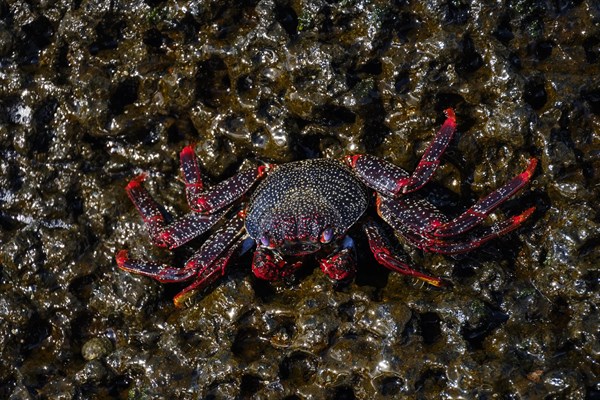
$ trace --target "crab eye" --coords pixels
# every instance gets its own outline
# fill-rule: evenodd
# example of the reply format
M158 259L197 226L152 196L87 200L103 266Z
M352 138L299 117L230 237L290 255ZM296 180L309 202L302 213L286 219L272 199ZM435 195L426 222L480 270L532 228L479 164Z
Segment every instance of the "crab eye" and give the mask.
M329 243L333 238L333 229L330 227L326 227L322 232L320 238L320 242L323 243Z
M269 238L265 235L264 235L259 238L259 240L261 245L265 247L269 247L270 242Z

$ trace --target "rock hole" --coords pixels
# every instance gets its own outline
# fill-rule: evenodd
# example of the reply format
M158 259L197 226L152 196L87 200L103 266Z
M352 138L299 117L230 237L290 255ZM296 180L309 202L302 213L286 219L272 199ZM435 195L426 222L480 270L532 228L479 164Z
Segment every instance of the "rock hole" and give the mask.
M597 63L600 58L600 38L597 36L592 36L587 38L583 42L583 46L587 62L590 63Z
M231 84L227 67L223 60L217 56L213 56L209 59L199 63L196 75L196 98L209 107L217 108L224 104L224 99L228 97L230 92Z
M240 390L240 394L241 398L249 398L258 392L261 386L261 382L259 378L253 375L244 374L241 379Z
M420 377L415 384L415 391L422 393L440 393L447 385L447 378L443 370L428 369L422 373ZM425 398L428 396L424 396Z
M436 313L430 312L425 312L420 317L419 325L422 337L425 344L432 344L436 342L440 339L441 335L440 318Z
M122 32L124 31L125 25L122 18L109 13L105 17L95 28L97 40L90 44L88 49L91 55L97 55L100 51L116 49L123 36Z
M327 398L331 400L352 400L356 399L356 396L352 387L347 385L343 385L341 386L335 387L330 393L330 394Z
M544 106L547 100L547 93L545 89L545 81L540 77L534 77L526 82L524 89L523 97L524 101L530 105L534 110L538 110Z
M600 115L600 89L596 89L589 90L584 90L581 95L584 100L590 107L591 112L597 115Z
M242 328L237 333L232 346L232 352L235 356L244 361L250 363L259 359L264 353L269 344L262 338L260 336L257 330L253 328Z
M546 59L551 55L554 44L550 41L540 41L534 44L529 48L529 53L533 55L537 60L542 61Z
M508 320L508 315L498 310L487 310L487 314L484 319L474 327L470 328L463 328L461 332L464 339L468 342L472 349L482 349L484 340L498 327Z
M134 103L137 99L138 95L139 80L135 78L131 77L125 79L117 85L110 97L108 105L110 111L113 116L117 116L122 114L127 106Z
M410 76L408 71L404 70L403 70L398 73L398 74L394 83L394 88L397 94L405 94L409 92Z
M310 382L317 371L317 362L311 354L303 352L294 352L282 360L279 367L279 373L282 379L283 380L287 381L294 387L302 386Z
M353 112L348 109L344 107L337 106L331 105L326 105L315 111L316 117L319 123L326 126L332 127L345 125L350 124L354 124L356 120L356 116Z
M390 397L394 398L399 395L404 384L403 380L399 377L394 375L381 375L374 379L373 385L376 389L378 393L385 397Z
M472 73L476 71L483 66L483 59L481 55L476 51L474 43L472 39L469 35L465 35L463 39L460 44L461 50L461 54L456 66L458 73L462 75Z
M506 16L503 16L500 20L500 22L493 34L497 39L505 45L507 45L514 37L510 23L510 19Z
M297 29L298 25L298 17L296 13L292 7L288 4L278 4L275 8L275 18L283 28L286 32L290 38L296 37L298 33Z

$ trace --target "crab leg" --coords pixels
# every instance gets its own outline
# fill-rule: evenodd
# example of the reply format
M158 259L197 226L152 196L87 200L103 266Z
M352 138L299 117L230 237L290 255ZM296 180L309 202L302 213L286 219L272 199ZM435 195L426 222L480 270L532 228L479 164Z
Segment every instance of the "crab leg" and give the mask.
M400 231L403 229L408 229L423 235L427 235L432 226L439 226L448 222L447 217L428 201L417 194L410 194L396 199L379 195L376 198L376 203L377 211L382 218L393 226L396 231Z
M244 228L244 220L243 213L240 212L214 232L202 245L186 263L184 269L189 269L200 272L212 264L242 235Z
M262 165L250 170L242 171L230 178L221 182L208 190L198 194L191 199L190 207L195 211L203 213L210 213L220 209L232 203L246 193L255 182L265 174L267 167Z
M356 173L363 182L369 187L378 192L391 197L395 196L398 180L400 178L406 178L410 176L404 169L382 159L371 155L353 155L345 158L346 162Z
M437 253L448 254L457 254L470 251L479 247L490 240L506 234L520 226L534 211L536 207L531 207L520 214L499 222L489 227L484 229L475 236L470 241L462 242L447 242L439 240L432 240L423 250Z
M378 192L392 197L416 191L428 182L439 165L441 157L451 140L456 128L456 118L452 109L446 109L447 118L439 131L424 153L415 171L410 175L403 169L377 157L366 155L356 155L347 157L346 162L357 174L365 184Z
M531 207L519 215L514 216L483 229L466 241L446 241L442 238L438 238L426 232L416 230L402 221L395 212L389 206L390 204L382 201L378 201L378 211L381 217L399 234L412 245L424 251L447 254L456 254L466 252L479 247L491 239L504 235L515 229L525 221L534 211L536 207Z
M126 188L126 192L142 217L151 239L154 244L160 247L167 247L171 249L178 247L184 244L207 231L214 223L224 215L227 210L223 210L217 213L206 215L193 212L189 213L168 225L165 224L165 219L162 213L159 204L155 201L147 190L143 187L142 183L146 176L145 174L141 174L130 181Z
M429 181L436 170L440 163L440 159L452 138L456 128L456 118L453 109L449 108L445 110L447 118L433 140L428 146L415 170L409 178L403 178L398 180L395 194L401 193L405 194L419 189Z
M116 258L117 264L120 269L133 273L150 277L162 282L178 282L191 279L195 275L195 271L178 268L174 268L167 265L151 261L129 258L128 251L126 250L122 250L117 253Z
M196 279L193 283L185 288L174 297L174 303L176 307L182 307L187 299L188 299L196 292L204 289L225 273L225 269L233 256L240 247L245 239L244 237L239 237L227 250L211 263L202 268L197 274Z
M433 232L433 236L444 237L457 235L467 231L482 221L488 214L513 195L529 181L537 165L537 159L531 158L528 163L526 170L503 186L481 199L474 205L455 219L440 226Z
M117 263L120 268L129 272L151 277L161 282L182 282L196 277L194 282L175 297L174 301L177 306L181 305L194 291L206 286L219 276L218 271L223 271L231 257L243 241L243 214L239 213L216 231L187 262L184 268L174 268L167 265L155 262L129 258L127 250L121 250L116 257Z
M413 269L409 266L406 260L402 260L397 256L392 254L391 252L389 243L382 234L379 227L371 221L367 221L364 226L364 230L368 238L369 245L372 252L378 262L385 267L393 271L419 279L434 286L439 287L444 286L444 282L440 279L420 272Z
M196 157L192 146L187 146L180 152L180 161L183 178L186 189L186 197L190 208L194 211L204 213L210 213L223 208L235 201L248 191L253 184L259 179L263 177L270 168L270 165L261 165L255 168L243 171L209 189L205 190L202 180Z
M160 209L159 204L155 201L144 187L143 188L142 182L146 179L147 175L143 173L132 179L128 184L125 189L128 196L131 200L142 217L148 231L153 241L159 246L163 246L158 239L159 234L165 224L165 219Z
M206 215L193 212L189 213L163 228L156 239L170 249L176 248L203 234L207 231L220 219L224 216L229 209L223 209L216 213Z
M240 235L243 228L243 218L238 215L216 231L201 247L186 264L184 268L174 268L167 265L151 261L142 260L129 258L127 250L122 250L117 254L116 258L119 268L131 272L151 277L162 282L172 282L183 281L189 279L200 270L213 263L228 246Z
M196 204L195 200L202 192L204 187L200 171L194 150L192 145L184 147L180 153L180 165L185 186L186 198L191 209Z
M452 221L448 221L446 216L440 212L430 203L414 193L397 199L378 195L376 202L378 214L400 234L408 241L418 248L428 251L444 253L459 253L478 247L492 238L508 233L517 227L533 212L534 208L527 209L521 215L513 217L492 226L489 231L482 231L472 241L462 242L444 242L443 238L462 234L481 222L486 215L527 183L534 171L537 160L532 158L526 170L507 184L479 201L471 208ZM438 234L438 230L442 230L442 234Z

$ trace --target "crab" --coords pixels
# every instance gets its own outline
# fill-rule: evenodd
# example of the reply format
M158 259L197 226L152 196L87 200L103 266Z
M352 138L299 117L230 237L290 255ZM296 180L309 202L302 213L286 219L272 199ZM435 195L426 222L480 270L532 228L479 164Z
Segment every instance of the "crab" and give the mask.
M116 256L117 266L126 271L151 277L161 282L193 282L174 297L175 306L180 306L195 292L205 288L223 274L234 256L255 247L251 270L256 277L271 281L280 280L294 273L302 264L303 257L310 254L318 254L320 268L333 281L351 280L356 271L356 257L353 240L348 234L349 229L360 222L376 261L390 270L419 279L434 286L445 286L444 280L421 272L412 267L406 255L394 251L378 219L368 216L367 209L374 203L378 215L408 244L427 252L454 254L470 251L520 226L533 212L535 207L528 208L519 214L476 229L493 210L528 183L537 165L537 158L530 158L524 171L453 219L448 218L418 192L432 177L456 129L456 118L453 109L446 109L446 120L425 151L414 172L410 173L391 163L371 155L352 155L339 159L317 158L277 165L263 164L242 170L230 178L208 188L203 182L193 146L187 146L180 152L180 161L186 196L191 212L168 224L161 207L142 185L147 174L141 174L130 181L126 187L127 194L141 215L152 242L158 246L174 249L215 228L212 233L181 269L153 261L131 258L126 250L120 250Z

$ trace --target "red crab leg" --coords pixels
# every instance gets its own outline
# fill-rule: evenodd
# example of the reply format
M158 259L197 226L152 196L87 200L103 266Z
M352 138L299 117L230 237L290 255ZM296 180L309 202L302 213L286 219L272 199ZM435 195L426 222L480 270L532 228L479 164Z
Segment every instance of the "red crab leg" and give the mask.
M224 216L229 209L225 209L215 213L206 215L193 212L189 213L163 228L157 236L156 240L163 244L170 249L176 248L203 234L207 231L220 219Z
M420 249L425 251L446 254L456 254L466 252L479 247L491 239L504 235L515 229L527 219L536 208L532 207L520 214L499 222L489 227L482 229L476 234L462 241L448 241L432 236L425 232L421 232L415 231L406 225L402 225L398 219L393 215L388 214L388 218L384 220L393 227L396 232L412 245Z
M449 108L445 110L447 118L433 140L424 153L416 169L409 178L402 178L398 180L395 193L408 193L419 189L429 181L440 163L440 159L451 140L456 129L456 118L453 109Z
M425 251L449 254L462 253L478 247L491 239L505 234L515 229L527 219L536 207L529 208L519 215L504 220L482 230L470 239L463 241L445 241L420 228L415 222L421 218L425 226L432 220L438 220L442 213L431 214L431 210L421 207L419 203L401 204L402 199L397 200L378 196L376 201L378 214L399 234L414 246ZM414 198L428 204L433 208L429 203L422 199Z
M499 222L489 227L484 229L468 241L462 242L447 242L439 240L431 240L423 249L426 251L445 254L457 254L470 251L482 245L490 240L506 234L520 226L534 211L536 207L531 207L520 214Z
M184 147L180 153L180 165L185 186L186 196L187 201L191 208L193 209L196 203L195 199L202 193L204 185L203 184L200 171L194 150L193 149L193 144L188 146Z
M378 262L385 267L393 271L419 279L434 286L439 287L445 286L444 282L441 279L422 273L411 268L406 261L391 253L389 244L375 223L369 221L364 224L364 230L368 238L369 245L372 252Z
M526 170L503 186L478 201L475 205L453 220L443 224L435 229L433 235L440 237L454 236L463 233L467 231L482 221L486 216L503 202L512 196L528 182L533 174L537 164L537 159L531 158L528 163Z
M205 192L200 193L191 200L190 207L195 211L205 213L209 213L222 208L232 203L246 193L250 188L259 178L263 177L269 167L262 165L250 170L243 171L226 180L221 182Z
M221 227L209 238L205 241L201 247L186 264L185 268L174 268L167 265L156 262L129 258L127 250L122 250L116 255L117 264L121 269L138 274L149 276L162 282L172 282L181 281L189 279L200 270L214 262L227 247L240 235L243 228L243 217L236 215L237 216Z
M165 222L164 217L157 202L155 201L143 186L142 183L145 179L147 175L143 173L132 179L125 188L127 194L137 209L142 218L153 241L160 246L165 246L158 240L158 235L164 226Z
M126 188L126 192L142 217L153 243L158 246L172 249L180 246L205 232L219 219L223 216L226 210L218 213L208 215L204 215L193 212L186 215L168 225L165 225L165 220L158 204L144 187L142 183L147 175L142 174L130 181Z
M426 234L431 230L431 226L440 226L448 221L447 217L442 213L432 204L418 194L413 193L396 199L377 195L376 202L377 211L381 217L398 231L402 229L409 229L420 234Z
M354 155L346 157L346 162L366 185L379 193L394 197L399 177L408 177L409 175L404 169L377 157L369 155Z
M230 204L245 194L256 181L264 176L266 172L270 169L271 165L261 165L255 168L243 171L209 189L204 189L195 153L192 146L187 146L180 152L180 161L183 178L186 188L186 197L189 205L192 210L203 213L210 213L220 209Z
M173 300L176 307L182 307L187 299L188 299L198 291L203 290L220 277L224 275L226 268L232 257L240 247L245 239L244 237L240 237L222 254L213 262L207 265L201 270L197 274L195 281L190 285L185 288L175 296Z
M224 224L210 236L186 263L184 269L190 269L196 271L201 271L213 263L231 246L234 241L242 235L244 228L244 216L241 211Z
M187 262L184 268L174 268L167 265L155 262L129 258L127 250L121 250L116 257L119 268L134 273L151 277L162 282L180 282L196 277L195 281L176 296L174 300L176 306L180 306L194 291L206 286L219 276L218 271L223 273L228 261L241 244L243 240L243 213L239 213L217 230Z
M427 183L439 165L441 156L452 139L456 126L456 120L452 109L446 109L447 118L439 131L424 153L415 171L410 175L403 169L377 157L366 155L347 156L346 163L351 166L365 184L380 193L393 197L415 191Z
M117 264L120 269L133 273L150 277L162 282L178 282L191 279L195 275L195 271L191 270L186 270L179 268L174 268L167 265L151 261L129 258L128 251L126 250L122 250L117 253L116 258Z

